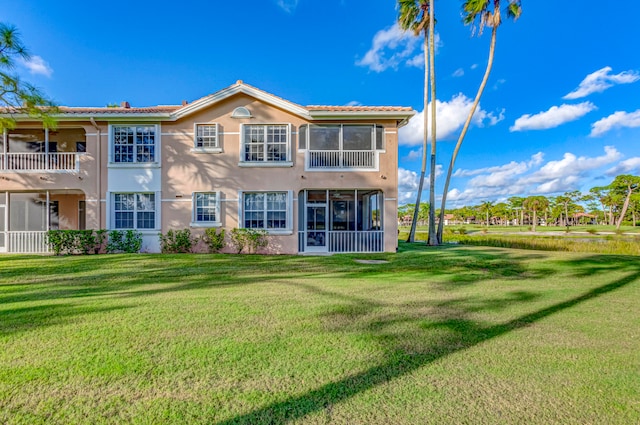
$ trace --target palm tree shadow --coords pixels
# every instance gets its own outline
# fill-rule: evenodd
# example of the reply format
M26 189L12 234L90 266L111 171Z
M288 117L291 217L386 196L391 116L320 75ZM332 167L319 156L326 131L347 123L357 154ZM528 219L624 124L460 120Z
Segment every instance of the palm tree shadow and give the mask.
M435 309L438 319L432 326L444 328L448 331L441 337L426 344L419 341L411 342L415 335L399 335L385 330L389 327L401 321L414 322L420 319L415 315L392 315L371 321L364 325L365 330L381 340L389 349L386 355L387 361L360 372L321 386L304 394L281 401L217 423L219 425L235 424L280 423L298 420L314 412L326 411L329 416L332 406L365 391L410 373L435 361L455 353L463 351L516 330L527 327L555 314L622 288L640 279L640 266L630 264L628 259L619 264L629 274L612 282L592 289L579 296L521 316L503 323L492 325L484 325L468 318L467 314L477 310L503 308L507 305L532 301L537 298L536 294L522 291L514 292L501 299L490 299L481 304L469 304L469 300L451 300L430 306L417 306ZM349 301L347 305L340 307L329 313L329 321L336 323L336 329L343 323L354 322L340 315L349 315L353 318L368 315L371 309L379 308L383 304L364 299L352 298L312 286L306 286L309 291L335 297L340 301ZM577 265L591 265L593 273L610 271L610 265L598 265L599 256L577 260Z

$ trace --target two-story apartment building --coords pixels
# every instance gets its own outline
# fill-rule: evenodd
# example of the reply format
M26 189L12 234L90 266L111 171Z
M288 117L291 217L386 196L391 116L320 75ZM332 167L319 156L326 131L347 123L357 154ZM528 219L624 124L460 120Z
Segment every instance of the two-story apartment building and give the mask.
M397 243L397 130L416 113L408 107L324 106L301 106L239 81L233 85L196 101L175 106L131 107L126 103L117 108L61 107L56 130L44 129L42 123L17 115L17 128L5 130L0 141L0 252L46 252L45 235L48 229L137 229L143 234L143 252L159 252L159 233L172 229L191 228L195 234L208 227L265 229L269 235L268 252L281 253L396 251Z

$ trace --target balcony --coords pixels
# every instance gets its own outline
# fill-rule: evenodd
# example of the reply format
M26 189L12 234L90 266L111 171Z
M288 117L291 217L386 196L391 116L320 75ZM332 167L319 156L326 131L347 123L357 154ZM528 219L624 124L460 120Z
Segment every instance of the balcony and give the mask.
M369 150L351 151L344 150L340 151L331 151L309 150L307 153L307 169L377 169L376 158L376 151Z
M0 172L40 172L44 173L57 172L79 172L80 154L76 152L54 153L21 153L0 153Z

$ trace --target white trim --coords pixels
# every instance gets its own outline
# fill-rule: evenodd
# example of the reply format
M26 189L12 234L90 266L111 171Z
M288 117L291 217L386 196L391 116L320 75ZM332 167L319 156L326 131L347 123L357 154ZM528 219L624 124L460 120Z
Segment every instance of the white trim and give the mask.
M172 113L171 117L175 120L179 119L185 116L203 109L239 93L245 94L291 113L309 119L309 113L307 109L283 99L246 85L242 84L235 84L187 105Z
M170 199L164 198L166 199L161 199L161 202L192 202L191 198L184 198Z
M280 190L271 189L267 190L243 190L238 191L239 196L238 201L238 228L245 228L244 223L244 194L251 193L286 193L286 228L282 229L270 229L262 228L262 230L266 230L269 235L290 235L294 233L293 224L294 220L293 219L293 190ZM264 219L266 223L266 214Z
M239 142L239 167L293 167L292 150L292 135L291 137L292 124L285 122L271 122L267 123L240 123ZM264 160L260 161L245 161L245 138L244 140L245 128L246 125L259 127L263 127L265 131L265 139L263 143L264 149ZM270 161L266 159L268 144L266 130L268 126L286 126L286 161Z
M161 154L162 150L161 137L162 137L161 126L160 122L150 123L135 123L131 122L127 123L121 123L116 122L108 124L108 158L107 166L114 168L122 167L123 168L132 167L137 168L144 167L159 168L161 165ZM115 148L114 141L114 127L135 127L139 125L147 127L150 126L155 126L154 135L154 162L139 162L135 161L131 162L116 162L114 159L114 152ZM135 149L136 145L134 143L134 160L137 155Z
M249 161L245 162L239 162L237 166L244 168L272 168L285 167L283 168L292 167L294 165L292 161L268 162L270 161L262 162L252 162Z
M385 196L384 201L395 201L393 202L397 201L397 198L386 198Z
M218 149L222 151L220 143L220 137L219 124L216 122L193 122L193 147L192 152L197 151L201 152L209 150ZM198 147L197 144L198 130L198 126L211 126L215 128L215 137L214 135L215 142L215 146L206 146Z
M221 192L214 190L212 191L196 191L192 192L191 201L192 201L191 210L191 227L221 227L221 211L220 204ZM200 222L196 220L196 213L197 209L196 202L196 194L215 194L215 210L216 220L207 222Z
M190 152L196 154L216 154L223 153L223 149L218 147L219 148L194 148L190 149Z

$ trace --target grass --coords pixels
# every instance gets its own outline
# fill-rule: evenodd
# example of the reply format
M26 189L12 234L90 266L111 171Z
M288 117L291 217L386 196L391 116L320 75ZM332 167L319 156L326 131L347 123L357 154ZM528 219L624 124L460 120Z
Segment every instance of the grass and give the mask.
M397 424L434 423L628 424L640 422L640 265L635 257L454 246L436 248L402 244L399 254L339 255L329 257L202 255L116 255L73 257L0 256L0 424L191 423L227 424L294 423ZM362 264L353 260L363 258L389 261L384 264Z
M445 228L444 243L449 243L478 246L524 249L589 253L628 255L640 255L640 237L637 233L626 231L616 234L608 230L603 230L604 226L594 226L588 227L586 232L572 227L570 232L551 231L546 231L555 227L538 227L541 231L534 233L528 231L520 233L514 225L508 232L505 227L475 228L471 226ZM428 233L423 229L417 229L415 241L427 241ZM406 240L408 236L408 229L402 228L399 234L399 240Z

